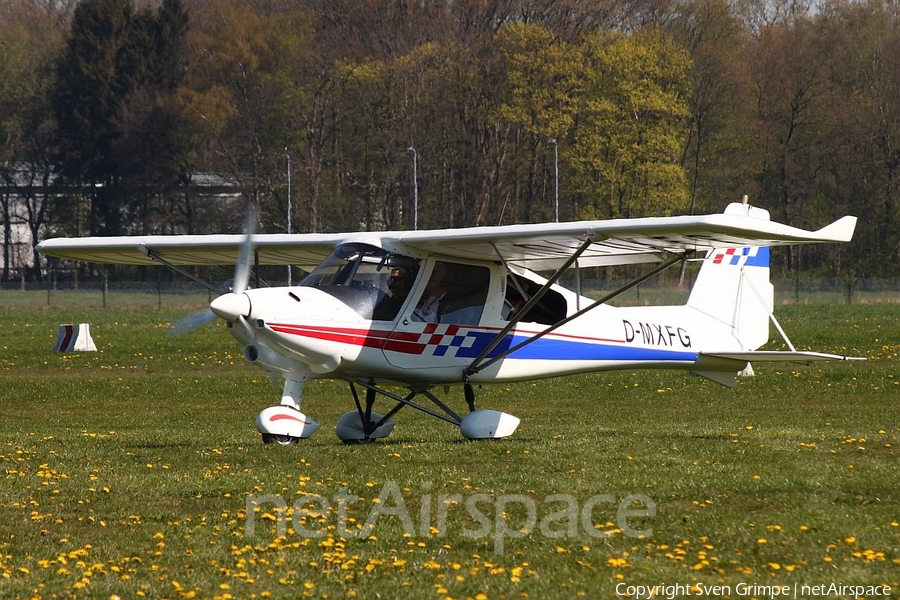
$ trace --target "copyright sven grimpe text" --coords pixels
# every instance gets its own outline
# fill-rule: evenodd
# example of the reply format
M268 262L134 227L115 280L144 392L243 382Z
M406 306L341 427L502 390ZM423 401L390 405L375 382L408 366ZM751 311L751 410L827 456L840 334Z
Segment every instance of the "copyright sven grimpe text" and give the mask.
M885 585L846 585L841 583L774 585L770 584L740 583L733 585L707 585L699 582L687 584L673 584L641 585L622 583L617 584L615 591L617 596L626 597L632 600L674 600L681 597L744 597L763 598L771 600L782 599L805 599L821 597L856 598L863 597L868 598L887 597L891 595L892 587Z

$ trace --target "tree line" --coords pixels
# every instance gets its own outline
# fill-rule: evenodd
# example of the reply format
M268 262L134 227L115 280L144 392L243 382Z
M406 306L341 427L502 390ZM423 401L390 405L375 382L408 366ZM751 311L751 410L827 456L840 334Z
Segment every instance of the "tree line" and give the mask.
M5 191L0 197L4 240L9 241L14 213L25 221L35 240L58 235L238 232L245 203L259 204L263 231L286 231L289 204L294 232L406 229L454 227L560 220L593 219L715 212L746 194L780 221L812 229L846 213L861 217L852 245L797 248L775 254L779 271L803 270L834 276L892 276L898 273L900 140L900 5L895 1L711 0L423 0L8 0L0 6L0 169ZM211 193L196 181L199 173L219 173L229 182L227 193ZM40 256L27 277L42 278Z

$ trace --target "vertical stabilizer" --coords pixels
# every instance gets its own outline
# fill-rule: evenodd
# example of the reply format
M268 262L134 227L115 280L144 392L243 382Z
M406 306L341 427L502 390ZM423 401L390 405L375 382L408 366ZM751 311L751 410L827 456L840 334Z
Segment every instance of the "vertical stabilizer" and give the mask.
M718 247L709 253L703 263L687 303L691 307L729 326L744 350L754 350L763 345L769 338L769 320L774 304L774 290L769 278L769 247ZM769 211L734 202L726 208L725 214L738 214L769 221Z

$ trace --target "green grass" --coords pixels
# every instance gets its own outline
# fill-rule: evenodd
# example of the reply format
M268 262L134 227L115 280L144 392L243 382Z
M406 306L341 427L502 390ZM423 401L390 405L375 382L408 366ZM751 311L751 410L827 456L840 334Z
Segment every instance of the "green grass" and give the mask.
M742 597L736 585L853 584L900 586L900 425L898 421L900 324L895 305L784 307L778 315L798 348L864 354L872 361L808 367L758 365L756 375L733 390L678 372L622 372L478 389L479 406L505 410L524 420L514 438L496 443L464 443L455 427L406 410L390 439L364 446L343 446L332 433L335 420L353 406L345 383L315 382L308 385L304 407L323 427L313 438L293 447L262 446L253 423L259 410L277 401L280 389L241 359L239 345L215 324L178 339L167 338L164 326L181 313L171 310L114 310L0 309L0 598L229 598L289 597L338 598L613 598L617 585L703 584L731 586L731 597ZM58 323L89 321L99 352L61 355L51 352ZM633 494L653 502L656 514L623 521L632 530L651 529L646 537L629 537L616 513L620 501ZM329 501L333 511L301 520L290 507L303 497ZM254 511L255 535L247 536L247 498L283 498L287 511L265 502ZM527 536L497 538L497 523L514 531L527 524L529 503L537 520ZM566 530L565 504L547 496L567 494L577 509L575 535ZM385 510L368 536L357 535L382 494ZM356 499L346 509L350 534L341 531L337 497L343 493ZM292 528L277 538L278 518L322 536L306 538ZM585 533L580 509L593 502L592 520L600 529ZM480 493L484 523L464 504ZM437 528L439 510L446 514L446 530L426 533L420 523ZM462 503L439 509L441 495L456 495ZM447 400L462 410L462 390L453 389ZM395 514L402 499L414 531Z

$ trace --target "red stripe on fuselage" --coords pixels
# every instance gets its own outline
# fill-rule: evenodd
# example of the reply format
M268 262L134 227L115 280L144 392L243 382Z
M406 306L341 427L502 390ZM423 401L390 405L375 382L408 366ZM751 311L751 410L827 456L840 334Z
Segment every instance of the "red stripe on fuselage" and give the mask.
M280 324L269 324L270 328L275 332L354 345L358 345L370 347L380 347L390 335L390 331L385 331L358 329L341 329Z
M490 327L464 327L457 325L446 325L443 332L438 333L439 324L431 323L426 324L422 332L396 331L375 329L320 327L288 324L284 323L269 323L268 325L274 332L358 346L380 349L387 351L418 355L422 354L428 345L438 345L444 336L456 336L461 329L478 333L500 332L500 328ZM624 339L612 339L554 333L553 337L559 339L582 340L588 343L625 343ZM535 335L540 331L528 331L518 330L518 334Z

